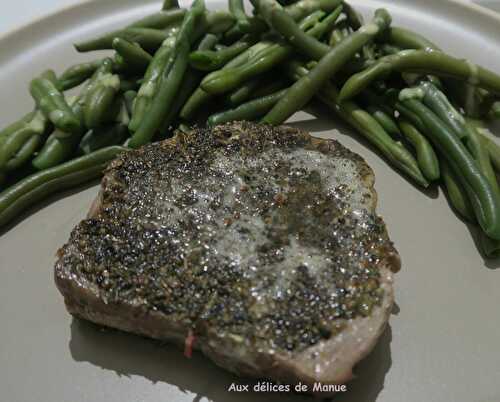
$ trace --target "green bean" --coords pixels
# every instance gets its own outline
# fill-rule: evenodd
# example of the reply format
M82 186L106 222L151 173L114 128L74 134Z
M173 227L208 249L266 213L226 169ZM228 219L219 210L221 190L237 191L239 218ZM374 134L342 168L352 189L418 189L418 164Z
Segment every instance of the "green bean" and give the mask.
M245 120L251 121L265 114L286 94L287 90L286 88L273 94L252 100L239 106L235 109L229 110L210 116L207 123L211 126L217 125L232 121Z
M375 16L372 22L351 35L326 54L309 74L295 83L288 92L263 119L264 122L275 125L282 123L311 100L315 93L319 91L323 84L334 76L364 45L374 38L377 34L385 29L391 22L391 18L385 9L380 9L376 11Z
M32 116L30 120L23 119L20 124L15 127L13 125L10 127L12 131L2 136L2 142L0 148L0 170L4 170L10 159L14 157L33 136L41 136L46 132L49 125L48 120L41 111L37 111ZM16 128L13 131L12 128Z
M407 140L411 143L415 150L417 155L417 160L420 168L426 179L432 182L438 180L440 177L440 167L438 158L434 150L429 142L416 127L404 119L400 119L399 124L402 133Z
M130 42L125 39L119 38L115 38L112 43L112 47L114 48L118 55L120 55L123 60L124 69L127 71L130 71L142 73L147 69L153 57L147 52L142 49L138 44Z
M0 186L4 184L7 180L7 175L4 171L0 171ZM0 192L1 194L1 189Z
M382 44L381 46L380 44L380 49L384 56L396 54L404 50L396 46L388 44Z
M300 27L302 31L306 31L312 28L318 23L322 20L321 19L327 14L322 10L318 10L314 12L305 17L300 23Z
M344 1L343 6L344 4L344 11L346 15L349 24L353 30L359 30L364 24L363 18L361 14L360 14L348 3Z
M27 114L17 121L4 128L0 133L0 138L9 136L10 135L22 128L25 124L32 120L35 114L36 114L36 110Z
M184 17L186 10L182 9L174 9L176 10L163 11L149 15L125 27L125 30L131 28L145 28L159 30L167 29L168 27L177 26L181 22ZM78 51L83 52L102 49L110 49L113 39L117 37L123 37L124 30L116 30L102 35L95 38L77 43L75 47Z
M453 106L449 101L445 94L430 82L423 82L416 88L404 90L401 92L400 99L405 97L406 92L411 95L413 92L417 96L422 99L423 103L428 107L443 121L450 127L458 138L462 139L467 137L467 129L465 126L465 119Z
M483 142L484 142L485 146L488 151L492 165L497 172L500 173L500 146L494 141L491 138L493 135L482 121L475 120L471 119L467 119L467 122L472 125L480 135Z
M86 182L96 179L101 176L106 166L105 163L93 166L77 171L66 174L61 174L57 177L49 181L40 184L29 191L20 195L7 206L3 208L0 206L0 228L9 223L30 207L58 192L75 187ZM0 203L5 200L12 190L14 191L25 183L26 179L17 184L0 194Z
M190 97L198 86L201 80L202 75L199 71L189 68L186 73L180 88L176 97L167 113L160 130L160 138L165 138L171 127L174 121L178 116L180 111ZM213 41L201 41L196 49L202 51L207 50L213 46Z
M315 26L308 30L306 30L308 35L319 40L323 38L327 33L333 30L340 15L342 11L342 6L339 6L326 17L322 21L318 22Z
M165 10L148 15L126 26L126 28L142 28L165 29L176 24L181 23L186 13L186 10L181 8L177 8L169 10ZM111 32L111 36L113 36Z
M212 71L217 70L224 66L228 62L252 46L257 41L252 37L246 37L230 46L218 51L206 50L198 50L191 53L189 57L190 65L196 69L203 71Z
M99 166L112 160L120 153L127 150L126 148L114 146L102 149L86 156L78 158L54 168L39 172L27 177L18 183L9 188L0 194L0 226L4 225L25 209L41 199L37 197L30 198L34 191L43 187L54 180L92 168ZM52 185L51 190L56 190Z
M434 50L440 51L441 49L435 44L424 37L416 33L404 28L394 26L387 30L385 35L382 35L381 39L385 41L389 41L390 44L394 45L403 49L411 49Z
M78 147L78 153L87 155L100 149L110 146L123 144L128 136L128 130L125 124L114 124L113 125L100 127L89 131L82 139Z
M190 120L201 106L213 98L213 95L205 91L200 87L198 87L185 104L180 113L180 117L185 120ZM271 42L259 42L236 57L225 65L220 71L226 71L232 68L236 68L243 65L266 49L273 45Z
M41 145L43 141L43 137L38 134L33 134L24 144L11 159L7 162L6 167L6 171L13 171L18 169L27 163L33 156L37 150Z
M403 72L412 72L446 76L467 80L471 83L487 89L496 94L500 94L500 77L490 71L466 61L454 58L443 53L435 51L406 50L397 54L381 58L375 64L364 71L354 75L345 83L341 91L341 100L349 99L354 97L374 82L382 79L388 76L394 71Z
M341 105L338 101L338 91L331 82L327 81L317 93L317 97L327 106L361 134L379 150L394 167L403 172L417 183L423 187L428 187L429 183L422 174L416 161L408 150L401 144L393 140L374 118L355 103L351 101L343 102ZM296 62L287 63L287 70L292 79L298 80L309 74L308 70Z
M480 170L487 179L495 192L499 193L500 191L496 175L494 171L487 146L472 123L466 121L467 136L464 141L467 148L478 164Z
M386 112L383 107L375 104L370 104L366 109L372 116L384 129L387 133L396 138L401 137L401 133L398 126L395 121L392 115Z
M216 71L206 76L203 80L201 84L202 89L211 94L217 95L231 91L246 81L259 74L265 73L284 60L292 53L292 48L283 45L279 43L273 43L269 48L263 51L253 60L243 66Z
M328 42L330 47L334 47L337 45L348 36L349 36L351 32L346 20L341 20L332 31Z
M175 44L175 38L172 37L166 40L160 48L155 54L145 74L143 82L138 92L133 108L132 118L128 128L135 133L144 119L147 111L150 107L161 83L162 74L173 51Z
M432 84L428 82L423 82L416 90L422 92L424 104L428 106L454 133L458 138L463 140L471 153L476 160L481 171L489 181L493 189L498 192L498 184L491 163L488 152L485 148L480 138L473 125L466 122L464 118L451 104L444 93L439 90Z
M127 110L127 111L131 116L133 109L133 105L135 100L137 96L137 92L133 90L127 90L123 95L123 96Z
M59 87L62 91L64 91L71 89L80 85L92 76L101 64L103 60L95 60L97 61L88 62L75 65L70 67L64 71L58 79Z
M500 101L494 101L491 105L488 113L488 117L493 120L498 119L500 118Z
M32 164L35 169L40 170L45 170L51 168L60 164L67 160L74 155L77 146L80 140L80 136L74 136L63 138L59 135L58 130L55 130L49 137L42 148L38 155L33 159Z
M165 0L163 1L162 10L164 10L179 9L179 5L178 0Z
M279 32L292 45L296 47L303 52L307 52L306 55L316 60L320 59L330 50L329 46L306 34L302 30L295 22L293 18L284 10L276 0L253 0L253 3L257 9L269 26Z
M228 98L228 103L234 107L238 106L249 100L258 98L270 95L286 87L288 83L286 80L278 78L273 75L263 78L259 76L254 79L249 81L241 86L238 90L234 91Z
M478 164L462 143L448 126L437 117L433 112L420 102L414 99L409 99L401 102L416 114L417 114L427 127L428 132L424 132L446 158L454 172L464 180L464 186L474 206L475 213L480 225L485 232L489 236L500 241L500 196L493 188L488 180L481 170Z
M244 7L243 0L229 0L228 4L229 6L229 10L236 19L236 25L244 32L250 30L250 22L247 15L246 15Z
M446 160L442 158L439 162L441 169L441 175L443 179L443 183L447 193L450 204L461 217L467 221L473 223L476 221L472 205L468 197L464 188L455 174L450 167Z
M72 133L68 134L56 129L49 137L36 158L32 161L32 165L38 170L42 170L54 167L66 161L73 156L83 134L83 130L77 133ZM88 93L92 91L103 80L110 79L113 66L113 61L106 57L96 71L83 87L79 95L75 97L69 102L75 115L79 116L79 120L83 121L83 111L85 107L85 103Z
M75 132L80 130L80 122L77 116L75 115L66 101L63 94L57 89L55 81L41 76L31 81L30 90L31 94L35 100L38 107L51 122L57 127L63 131L68 132Z
M76 50L80 52L87 52L91 51L112 49L112 43L115 38L121 38L138 44L142 48L147 51L154 51L160 47L161 45L167 38L176 34L178 30L178 26L174 26L168 30L162 30L150 28L139 28L141 27L126 28L122 30L114 32L87 42L83 42L75 44Z
M315 11L320 10L329 13L335 10L339 5L343 4L343 0L300 0L285 7L285 9L290 16L296 21L304 18L308 15Z
M216 45L219 39L217 35L211 33L207 33L201 40L198 46L198 50L209 50L213 49Z
M83 114L85 126L90 129L96 128L111 121L115 118L117 112L116 108L113 108L120 86L118 75L112 75L104 79L101 79L98 84L87 93L84 104Z
M229 12L222 10L215 11L205 12L201 17L199 22L195 28L193 35L193 41L207 33L218 34L224 34L227 30L233 26L235 21L233 16Z
M156 132L162 125L164 121L168 110L175 98L177 92L180 87L188 66L188 60L191 44L194 40L195 30L196 25L204 13L205 8L203 0L195 0L185 17L180 31L177 37L174 50L169 58L166 69L162 72L162 81L154 98L148 113L148 118L143 120L129 142L129 147L136 148L150 142Z

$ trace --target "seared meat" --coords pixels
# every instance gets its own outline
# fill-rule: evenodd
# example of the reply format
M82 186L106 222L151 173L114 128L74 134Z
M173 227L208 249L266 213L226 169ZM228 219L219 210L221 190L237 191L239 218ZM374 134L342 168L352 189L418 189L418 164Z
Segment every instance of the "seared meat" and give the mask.
M393 273L401 267L399 257L388 237L384 222L375 213L376 197L373 172L362 159L335 141L315 139L308 134L288 127L275 128L247 123L232 123L211 129L197 129L189 134L178 134L172 139L123 154L107 169L100 194L87 218L73 230L70 240L60 251L55 270L56 283L71 314L106 326L184 345L187 355L193 345L220 366L238 374L287 382L339 384L351 379L353 366L371 350L385 327L393 302Z

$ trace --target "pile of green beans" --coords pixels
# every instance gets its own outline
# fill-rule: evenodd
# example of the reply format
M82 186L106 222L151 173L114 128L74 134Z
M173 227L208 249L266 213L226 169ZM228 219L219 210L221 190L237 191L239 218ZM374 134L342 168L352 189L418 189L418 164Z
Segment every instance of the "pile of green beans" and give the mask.
M206 11L203 0L195 0L189 8L181 8L177 0L164 0L161 10L116 30L82 40L74 45L78 52L106 50L114 53L69 67L59 75L49 69L33 79L29 87L34 103L33 110L0 131L0 217L0 226L5 225L31 205L54 192L99 176L106 163L120 152L173 136L176 130L187 132L192 124L212 126L236 120L252 120L274 125L281 124L315 98L367 140L389 164L419 187L442 186L452 207L462 219L477 227L478 241L485 256L500 256L500 187L496 178L500 171L500 148L488 128L490 121L500 117L500 75L468 61L451 56L432 41L403 27L392 26L392 17L386 9L378 9L368 22L345 0L250 0L255 10L245 10L243 0L228 0L228 10Z

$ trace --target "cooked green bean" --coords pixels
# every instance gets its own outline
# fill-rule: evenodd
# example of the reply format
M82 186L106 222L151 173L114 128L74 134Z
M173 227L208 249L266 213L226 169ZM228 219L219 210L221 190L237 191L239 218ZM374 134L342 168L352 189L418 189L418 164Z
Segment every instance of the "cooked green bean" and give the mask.
M394 45L403 49L412 49L431 50L435 50L439 51L441 50L438 46L421 35L404 28L394 26L387 30L385 35L382 35L381 39L389 41L390 44Z
M214 95L226 93L236 88L246 81L257 75L267 72L280 63L292 54L292 48L278 43L271 43L270 47L265 49L258 54L255 59L251 60L246 64L239 67L223 69L209 74L203 80L200 87L205 91Z
M96 61L78 64L70 67L64 71L61 75L58 80L59 88L64 91L71 89L80 85L92 76L101 64L103 60L96 60Z
M321 20L326 14L323 10L318 10L314 12L305 17L301 22L301 29L305 31L309 30L310 29L320 22Z
M339 6L333 11L325 18L310 29L306 30L307 34L308 35L318 40L322 39L325 35L333 30L340 15L342 10L342 6Z
M185 17L181 28L177 37L174 50L169 58L166 69L162 72L162 81L148 111L148 118L143 120L129 142L129 146L133 148L139 147L151 141L157 130L162 126L169 108L174 100L177 92L181 85L184 76L188 67L188 60L191 44L194 40L195 30L196 25L204 13L205 9L203 0L195 0Z
M41 200L42 192L44 197L50 195L57 190L52 183L56 180L75 174L85 176L83 172L85 172L89 169L99 167L115 158L120 153L127 150L126 148L115 146L102 149L86 156L81 157L56 167L39 172L27 177L0 194L0 227L4 225L17 216L30 206ZM49 187L51 191L47 192L41 190L46 188L45 186Z
M473 223L476 221L472 205L463 186L444 158L442 158L439 162L441 169L441 174L448 198L451 205L464 220Z
M273 94L252 100L237 107L237 108L218 113L209 117L208 122L209 126L214 126L228 122L240 120L245 120L252 121L265 114L287 93L287 89L284 89Z
M32 165L38 170L42 170L54 167L70 159L75 153L77 147L84 132L84 129L77 133L66 133L56 129L50 136L35 159L32 161ZM79 118L83 122L83 112L87 95L102 81L108 80L112 76L113 62L110 58L104 59L99 67L90 79L86 82L78 96L69 101L73 111Z
M24 144L11 159L7 162L6 167L6 171L13 171L18 169L30 161L30 160L43 142L43 136L37 134L33 134Z
M482 139L489 154L491 162L495 170L500 174L500 146L496 142L491 139L493 135L486 126L484 122L476 120L471 119L467 119L468 124L470 124L474 126L476 130L480 135Z
M175 46L175 38L172 37L167 39L155 54L146 72L142 83L134 103L132 117L129 126L130 131L135 132L137 130L144 119L147 111L150 107L161 83L162 74L165 69Z
M179 8L179 4L178 0L165 0L163 1L162 10L180 9Z
M191 53L189 57L190 66L202 71L212 71L217 70L224 66L229 61L249 48L256 42L256 38L252 37L246 37L230 46L218 51L206 50L198 50Z
M131 116L133 109L133 105L135 100L137 96L137 91L131 90L127 90L129 91L124 92L123 96L127 111Z
M47 77L40 76L31 81L30 90L31 94L35 100L38 107L51 122L57 127L63 131L68 132L76 132L81 129L80 120L75 115L61 92L57 88L57 84L52 80Z
M292 45L296 47L302 52L316 60L320 59L332 49L329 46L308 35L296 24L294 20L276 0L253 0L254 4L269 26L279 32ZM340 9L338 13L339 15L342 9L340 5Z
M373 65L366 70L352 76L344 85L341 91L341 100L353 98L374 82L382 79L388 76L393 72L412 72L446 76L466 80L470 83L487 89L496 94L500 94L500 76L488 70L464 60L458 59L437 51L406 50L397 54L384 57L380 59Z
M243 84L240 88L229 95L228 102L231 106L236 107L249 100L258 98L270 95L288 86L287 80L281 79L271 74L270 76L262 78L260 76Z
M112 49L112 43L115 38L121 38L138 44L147 51L154 51L160 47L161 45L168 37L173 36L178 33L178 27L177 25L167 30L162 30L150 28L135 27L123 29L92 40L87 42L83 42L75 44L75 48L80 52L87 52L97 50L103 50Z
M152 57L149 53L144 50L136 43L131 42L125 39L119 38L115 38L112 43L112 47L121 57L123 61L123 66L125 70L134 72L143 73L148 67L152 59Z
M198 86L203 75L198 71L188 67L188 69L175 99L172 103L172 105L168 111L160 129L160 134L159 139L165 138L170 132L171 126L178 117L180 111ZM197 50L201 51L210 49L213 45L213 41L208 41L202 40L198 45Z
M427 107L428 107L443 121L451 128L458 138L462 139L467 137L467 129L465 123L465 118L460 113L450 102L444 93L438 89L435 85L429 82L422 82L417 88L407 89L401 92L400 99L405 97L405 93L407 93L411 96L415 95L419 97Z
M384 130L394 138L397 138L401 136L401 133L398 126L395 121L392 115L386 112L383 107L379 106L375 104L369 104L366 109L372 116L384 129Z
M385 9L380 9L375 12L375 16L373 20L370 24L364 26L341 42L336 47L331 49L318 63L316 67L305 77L296 82L290 89L286 96L282 98L268 114L264 117L263 121L267 123L275 125L283 123L294 113L310 101L313 96L319 91L323 84L334 76L362 47L376 36L380 32L390 25L392 19Z
M92 164L94 165L65 173L63 168L56 174L51 174L54 178L42 181L38 178L48 171L38 173L23 180L0 194L0 227L4 226L20 215L30 207L38 202L43 200L60 191L72 188L76 186L101 177L107 163ZM87 158L93 155L89 155L80 159ZM28 186L31 189L27 190Z
M158 12L147 16L125 27L125 29L109 32L98 37L77 43L75 47L78 51L83 52L102 49L110 49L113 39L117 37L123 37L124 30L131 28L145 28L159 30L163 30L173 26L178 26L184 17L186 10L182 9L175 9L171 10Z
M112 124L114 125L101 127L89 131L82 139L78 147L78 154L89 154L103 148L115 145L120 145L124 143L128 135L128 130L125 124Z
M414 126L406 120L400 118L399 125L404 136L413 146L417 155L417 160L420 168L425 177L430 181L437 181L440 177L440 167L438 158L433 148L425 136Z
M198 45L198 50L211 50L216 46L219 39L217 35L211 33L207 33L200 41Z
M6 137L17 131L30 121L31 121L36 113L36 111L34 111L27 114L17 121L11 124L0 131L0 138L5 137Z
M419 101L415 99L409 99L401 102L413 112L419 116L426 126L429 131L421 133L428 136L430 141L435 145L446 159L455 173L463 177L464 185L473 204L476 216L480 225L487 235L495 239L500 240L500 195L495 191L486 177L482 172L478 164L462 143L448 126L443 122L429 109Z
M356 11L349 3L344 1L343 6L344 4L344 11L346 15L349 24L353 30L357 30L361 28L364 24L363 18L361 14Z
M111 122L115 117L117 112L116 108L113 109L120 86L120 81L118 75L112 75L102 79L87 93L84 103L83 114L85 126L90 129L96 128L104 124Z
M205 91L200 87L198 87L185 104L180 113L180 117L185 120L191 120L200 107L210 101L214 96ZM255 58L257 54L258 54L273 45L269 42L259 42L254 45L227 63L220 71L228 70L232 68L236 68L245 64L250 60Z
M20 124L12 125L11 124L9 132L1 137L2 140L0 148L0 170L3 170L11 159L21 150L27 141L34 136L41 136L46 132L49 125L48 119L45 116L41 111L36 111L29 121L25 118L20 121Z
M315 11L320 10L329 13L335 10L339 5L343 4L343 0L301 0L284 7L285 9L290 16L296 21L300 20L304 18L308 15Z
M33 159L32 164L37 170L45 170L58 165L70 159L74 155L79 142L81 135L68 137L65 138L60 136L58 130L55 130L49 137L42 148L38 155Z
M250 28L250 22L248 17L245 12L243 0L228 0L229 11L232 13L236 20L236 24L242 32L248 31Z
M499 193L500 191L497 179L490 157L487 145L483 140L478 132L472 123L466 122L466 127L467 137L464 139L465 145L476 161L480 170L487 179L495 192Z

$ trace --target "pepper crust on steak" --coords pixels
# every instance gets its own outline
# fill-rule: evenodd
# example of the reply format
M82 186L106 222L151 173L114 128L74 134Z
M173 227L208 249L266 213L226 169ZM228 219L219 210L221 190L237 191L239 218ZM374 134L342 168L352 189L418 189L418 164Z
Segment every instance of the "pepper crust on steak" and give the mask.
M341 384L351 379L353 366L371 351L386 326L393 303L393 275L400 267L400 258L389 238L383 221L375 212L377 200L373 173L364 160L335 141L317 139L297 129L238 122L207 129L194 129L190 134L178 133L174 138L123 154L107 168L100 193L88 217L73 230L69 242L59 250L55 271L55 280L70 314L99 324L200 350L218 365L237 374L286 382Z

